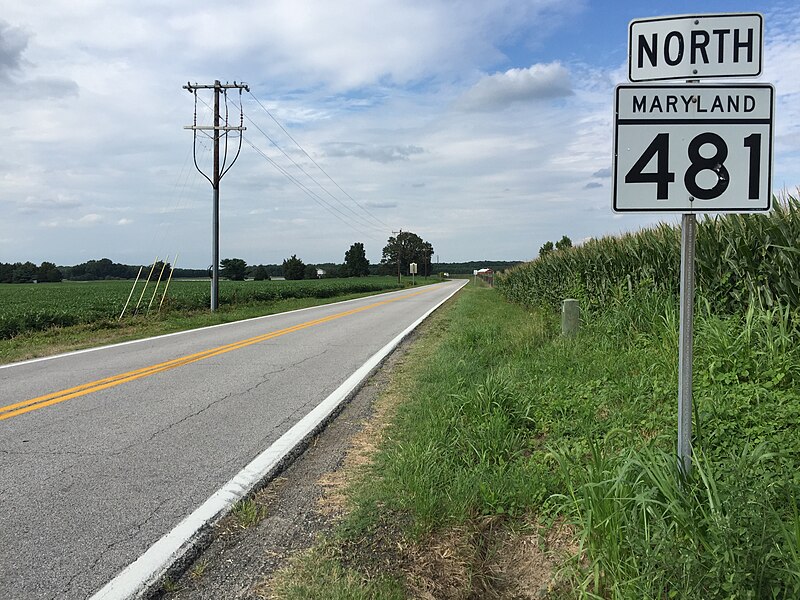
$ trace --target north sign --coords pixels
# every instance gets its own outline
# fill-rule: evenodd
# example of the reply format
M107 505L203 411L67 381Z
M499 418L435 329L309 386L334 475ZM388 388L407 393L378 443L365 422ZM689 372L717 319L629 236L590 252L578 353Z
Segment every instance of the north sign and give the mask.
M613 180L613 210L617 212L739 212L765 211L770 209L773 136L774 90L771 84L667 85L626 85L616 87Z
M633 20L629 26L629 80L633 82L655 81L673 79L691 79L733 77L755 77L762 73L763 17L757 13L737 13L730 14L696 15L673 16Z

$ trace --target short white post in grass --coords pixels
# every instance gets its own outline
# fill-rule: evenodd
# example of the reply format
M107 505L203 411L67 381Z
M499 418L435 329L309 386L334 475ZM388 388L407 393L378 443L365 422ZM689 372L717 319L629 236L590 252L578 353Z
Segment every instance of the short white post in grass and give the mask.
M580 312L578 300L574 299L566 299L562 301L562 336L572 336L578 333L580 321Z

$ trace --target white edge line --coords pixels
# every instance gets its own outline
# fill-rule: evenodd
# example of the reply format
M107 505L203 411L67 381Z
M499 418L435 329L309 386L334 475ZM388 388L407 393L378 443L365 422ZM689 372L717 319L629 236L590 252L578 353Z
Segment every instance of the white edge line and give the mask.
M330 416L416 327L469 282L465 281L382 348L360 367L332 393L195 510L90 598L89 600L126 600L142 597L168 570L170 566L187 554L200 531L220 519L229 512L233 505L248 494L255 486L268 476L306 439L323 425Z
M184 330L162 335L126 341L108 345L83 349L60 354L4 364L0 364L0 370L15 367L87 353L155 340L202 331L210 329L235 325L263 319L268 319L328 306L343 304L380 296L405 292L411 289L423 289L421 288L403 288L403 289L377 293L366 296L303 308L224 323L202 327ZM430 283L426 285L439 285L436 283Z

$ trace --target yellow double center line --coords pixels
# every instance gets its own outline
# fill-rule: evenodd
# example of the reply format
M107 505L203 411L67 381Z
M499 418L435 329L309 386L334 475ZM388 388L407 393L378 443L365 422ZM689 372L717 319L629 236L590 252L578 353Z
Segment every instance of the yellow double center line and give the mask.
M0 421L13 417L95 392L110 388L219 355L321 324L424 293L432 288L425 289L306 322L283 329L235 342L146 367L116 375L12 404L0 407Z

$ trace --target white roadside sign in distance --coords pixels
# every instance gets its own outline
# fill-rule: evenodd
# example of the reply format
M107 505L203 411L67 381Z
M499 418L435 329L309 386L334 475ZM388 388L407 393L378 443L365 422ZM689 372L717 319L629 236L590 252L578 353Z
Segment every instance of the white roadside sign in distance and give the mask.
M744 212L769 210L771 202L771 177L773 137L774 89L771 84L734 84L626 85L616 87L613 186L613 211L618 212Z
M726 14L672 16L633 20L629 25L629 80L633 82L654 81L673 79L690 79L732 77L751 77L760 75L762 71L763 15L756 13L734 13Z

